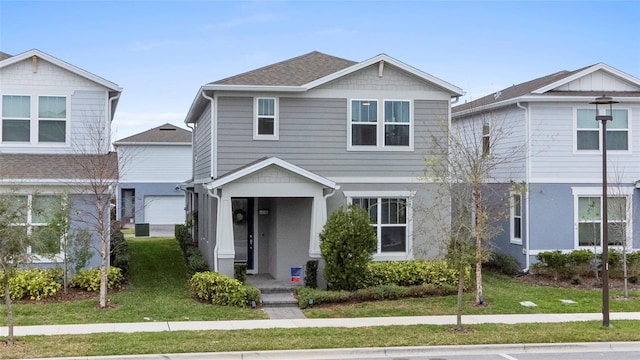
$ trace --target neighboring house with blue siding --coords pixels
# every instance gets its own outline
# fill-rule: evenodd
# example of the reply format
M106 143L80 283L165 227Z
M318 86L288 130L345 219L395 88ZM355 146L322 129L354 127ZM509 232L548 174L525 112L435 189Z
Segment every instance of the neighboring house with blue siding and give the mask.
M60 208L63 194L69 194L71 204L71 233L86 229L91 235L92 249L99 249L101 242L95 226L97 214L95 189L103 189L107 200L111 190L108 185L117 183L118 173L116 154L109 151L110 127L122 89L116 84L38 50L32 50L13 56L0 52L0 192L16 194L18 200L27 205L23 220L15 226L23 226L29 234L34 234L49 222L52 209ZM46 249L29 249L38 264L61 262L63 258L61 239L50 239ZM96 253L90 261L89 266L99 266L100 256ZM104 221L108 224L109 204L105 201L103 210L106 210Z
M316 52L301 56L204 85L199 90L188 112L186 123L194 127L193 177L188 186L188 211L196 221L192 232L211 268L233 277L233 262L247 262L249 274L268 274L279 280L289 279L291 266L303 266L307 260L321 258L319 236L329 214L341 206L352 203L369 209L379 240L374 260L403 260L436 254L440 245L431 243L434 233L429 229L419 229L415 217L417 208L427 206L434 201L434 186L421 180L425 166L423 158L434 151L429 140L434 131L450 118L451 102L461 96L462 89L383 54L359 63Z
M570 251L577 249L601 250L602 147L601 124L595 120L596 108L590 102L605 94L620 103L613 105L613 120L607 124L608 193L609 201L609 241L613 248L620 248L624 236L630 250L640 249L639 197L640 163L634 153L640 150L640 132L633 130L640 127L640 79L604 64L600 63L573 71L562 71L507 88L474 101L453 107L452 130L483 124L493 131L508 131L510 135L504 144L498 144L490 149L490 153L498 153L519 144L523 151L512 162L498 169L494 175L498 183L525 182L529 191L510 193L510 204L505 204L511 215L503 224L503 233L495 240L498 250L516 257L525 269L535 262L537 253L552 250ZM605 109L601 106L601 115L607 114Z
M120 180L117 193L117 218L125 226L136 223L145 223L150 224L151 233L161 230L172 233L175 224L185 224L185 197L181 185L192 176L192 139L191 132L170 124L165 124L152 129L118 140L114 144L119 160Z

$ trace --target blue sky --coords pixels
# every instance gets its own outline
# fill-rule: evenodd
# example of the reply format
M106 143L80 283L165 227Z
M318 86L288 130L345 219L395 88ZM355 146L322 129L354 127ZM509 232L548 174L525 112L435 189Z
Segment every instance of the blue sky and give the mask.
M512 85L562 70L574 70L601 61L640 79L640 1L424 1L115 1L20 1L0 0L0 51L15 55L36 48L118 84L124 89L113 125L116 140L168 122L184 127L183 121L200 85L316 50L355 61L363 61L382 52L461 88L467 93L463 100L474 99Z

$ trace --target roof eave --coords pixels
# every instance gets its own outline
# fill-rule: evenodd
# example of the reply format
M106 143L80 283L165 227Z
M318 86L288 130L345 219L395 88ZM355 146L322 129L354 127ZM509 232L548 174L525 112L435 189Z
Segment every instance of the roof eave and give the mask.
M374 57L333 73L326 76L303 85L304 89L311 89L322 85L377 63L381 61L384 61L403 70L421 78L426 81L430 82L450 92L453 97L464 95L462 89L438 78L413 67L402 62L385 54L381 54Z
M153 142L143 142L129 141L123 142L117 141L112 144L115 146L120 146L124 145L135 146L147 145L156 146L190 146L193 144L190 142L157 142L159 141Z
M39 57L60 67L77 74L101 85L108 88L113 91L122 92L122 88L116 84L110 81L96 75L71 64L36 49L33 49L11 57L4 60L0 61L0 68L8 66L35 56Z
M635 84L640 86L640 79L639 79L603 63L598 63L579 72L535 90L531 94L543 94L565 84L569 83L586 75L595 72L599 70L604 70L627 81Z
M305 92L307 89L301 86L288 86L266 85L236 85L214 84L207 84L202 87L202 90L207 91L226 91L241 92L245 91L252 92L285 92L294 93Z

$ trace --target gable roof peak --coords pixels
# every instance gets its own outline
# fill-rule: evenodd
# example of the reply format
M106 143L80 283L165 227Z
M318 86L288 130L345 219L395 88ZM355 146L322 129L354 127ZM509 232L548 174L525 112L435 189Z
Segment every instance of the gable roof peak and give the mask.
M164 124L156 127L127 137L114 142L114 145L134 144L132 143L141 144L190 144L192 140L190 131L176 126L169 123Z

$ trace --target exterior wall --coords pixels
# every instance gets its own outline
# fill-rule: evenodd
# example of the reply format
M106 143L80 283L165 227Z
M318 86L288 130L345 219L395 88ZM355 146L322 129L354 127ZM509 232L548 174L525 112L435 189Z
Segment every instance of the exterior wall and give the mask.
M32 144L0 143L0 149L6 153L95 153L96 142L86 135L94 136L104 134L110 135L109 124L105 124L108 102L108 89L69 71L58 67L42 59L38 59L37 72L33 71L31 58L4 68L0 69L0 95L27 95L31 96L32 109L37 109L37 96L67 96L67 142L59 144L37 144L37 113L31 110ZM109 149L105 148L100 150L105 152ZM104 144L109 145L108 139Z
M197 181L199 180L211 178L211 159L212 155L211 122L211 105L209 104L198 120L195 128L193 131L194 135L193 154L193 179Z
M120 183L173 183L174 186L183 182L190 178L192 174L192 154L190 145L144 145L142 144L138 146L118 145L118 154L120 162Z
M600 152L580 153L575 151L575 112L577 108L584 109L593 108L593 105L582 103L568 103L558 104L547 103L531 105L532 152L531 165L531 182L581 182L586 183L601 182L602 172L602 156ZM640 131L634 131L634 127L640 126L640 105L617 104L615 108L628 108L630 117L629 122L631 137L629 146L631 151L627 152L607 151L608 173L613 177L621 178L625 182L632 182L638 179L640 172L640 163L632 156L634 151L640 149Z
M277 241L271 244L272 246L271 258L269 263L271 266L270 272L272 276L278 280L290 281L290 268L294 266L304 266L309 257L309 241L312 199L308 198L280 198L276 200L277 208L275 216L276 220L276 227L275 234ZM272 253L275 248L275 254Z
M319 175L331 178L333 176L375 176L379 177L383 174L390 174L394 176L421 176L423 169L423 155L433 150L428 145L428 140L432 131L441 129L443 120L447 117L448 101L414 101L414 151L347 151L347 119L348 99L293 98L287 97L279 98L280 137L278 141L265 141L253 140L253 97L218 97L218 119L219 135L218 140L219 176L265 156L275 156Z
M90 251L93 251L94 253L86 267L89 268L100 266L100 251L102 242L96 228L97 225L91 213L95 213L96 210L94 196L90 195L75 194L71 196L72 205L71 214L79 214L72 217L71 226L71 232L77 231L83 229L88 231L91 235L91 242ZM103 220L108 224L108 217ZM107 264L109 264L109 256L107 256ZM107 244L107 249L109 249L109 244ZM109 225L106 225L108 230Z
M195 187L195 191L198 195L198 239L194 239L198 244L198 246L210 269L214 269L214 250L216 242L216 229L217 207L217 200L207 195L207 190L200 185Z

